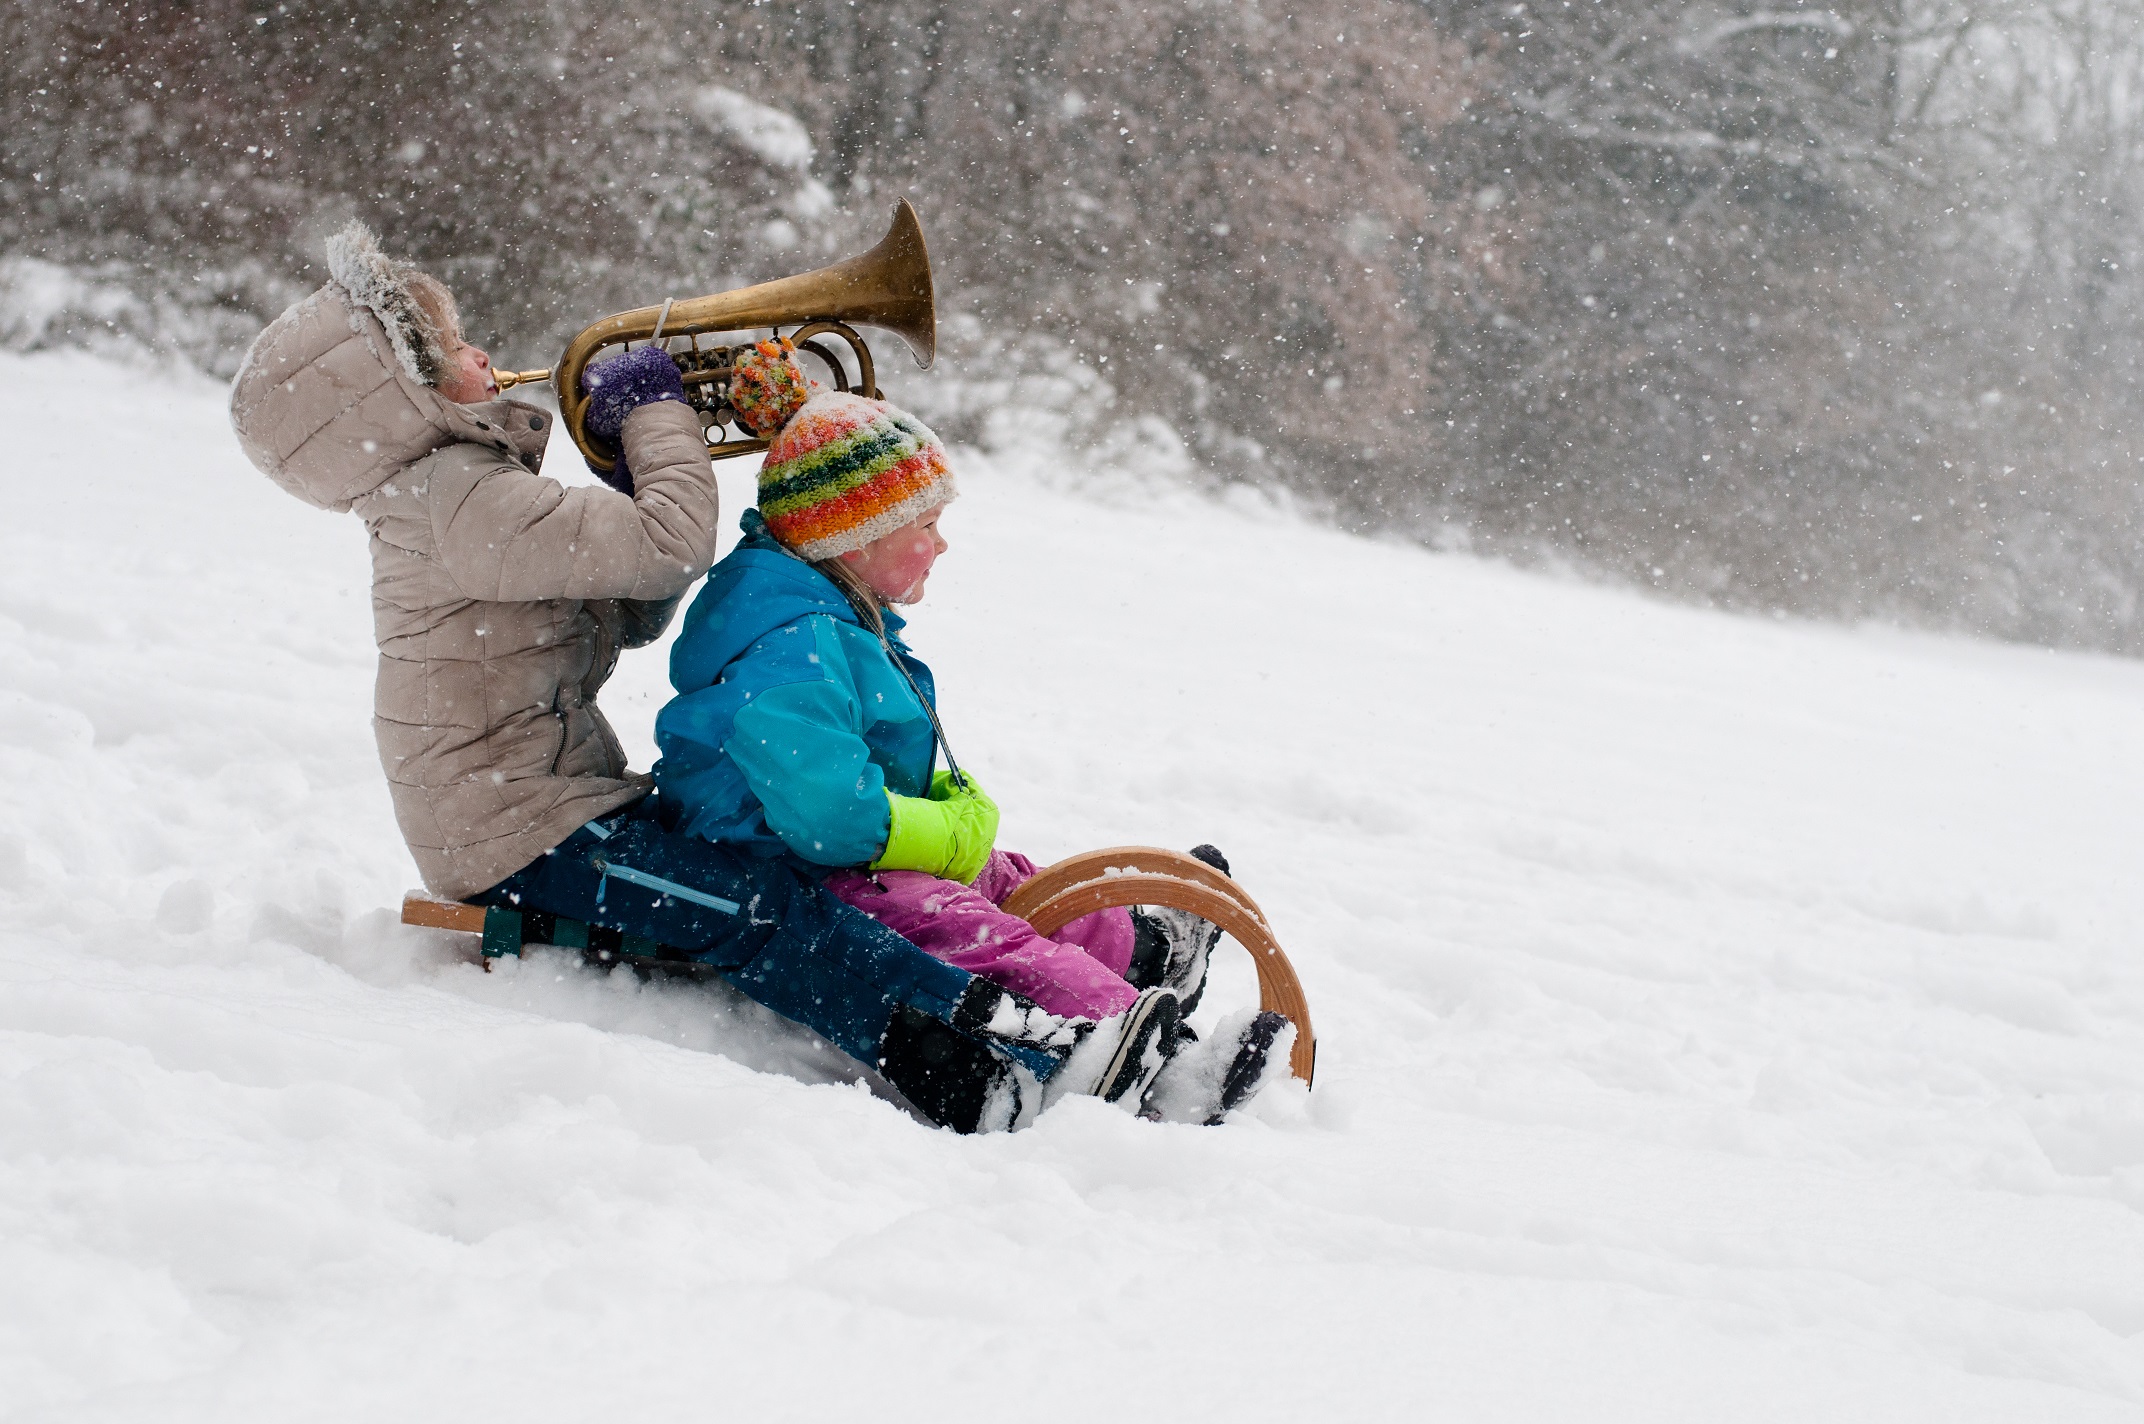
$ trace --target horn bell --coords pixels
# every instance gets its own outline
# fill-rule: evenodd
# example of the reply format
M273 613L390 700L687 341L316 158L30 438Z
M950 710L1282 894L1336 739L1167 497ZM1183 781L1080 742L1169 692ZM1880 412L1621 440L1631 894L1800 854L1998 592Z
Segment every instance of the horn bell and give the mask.
M925 238L915 209L905 198L898 202L888 234L870 251L814 271L729 291L618 313L591 324L571 340L550 375L564 421L577 446L591 462L606 470L614 467L616 452L597 447L584 429L589 400L580 390L580 377L592 360L607 348L661 336L665 338L798 326L818 322L866 325L890 331L904 342L921 368L929 368L935 357L934 286ZM720 453L745 453L763 442L725 441ZM865 394L873 394L868 357L864 356Z

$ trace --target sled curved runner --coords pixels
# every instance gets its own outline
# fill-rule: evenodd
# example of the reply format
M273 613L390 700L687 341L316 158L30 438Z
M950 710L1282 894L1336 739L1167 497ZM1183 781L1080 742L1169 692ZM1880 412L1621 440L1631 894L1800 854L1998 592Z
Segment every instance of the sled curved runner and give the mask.
M1108 907L1154 905L1190 911L1220 927L1251 953L1258 978L1261 1007L1288 1017L1298 1030L1290 1061L1291 1072L1308 1084L1314 1073L1315 1039L1303 987L1258 905L1234 880L1187 854L1157 847L1123 846L1077 854L1043 869L1018 888L1001 906L1047 938L1072 920ZM412 891L402 903L402 923L482 935L484 959L519 953L524 939L524 919L518 912L437 899ZM657 945L635 940L597 954L586 943L587 926L580 926L578 948L607 962L644 963L665 969L692 969L657 958Z
M1289 1069L1307 1084L1313 1080L1316 1043L1303 986L1258 905L1236 881L1186 853L1156 847L1126 846L1092 851L1054 863L1021 885L1000 908L1025 920L1046 938L1074 919L1104 908L1135 905L1157 905L1190 911L1222 928L1251 954L1258 977L1261 1007L1288 1017L1298 1030Z

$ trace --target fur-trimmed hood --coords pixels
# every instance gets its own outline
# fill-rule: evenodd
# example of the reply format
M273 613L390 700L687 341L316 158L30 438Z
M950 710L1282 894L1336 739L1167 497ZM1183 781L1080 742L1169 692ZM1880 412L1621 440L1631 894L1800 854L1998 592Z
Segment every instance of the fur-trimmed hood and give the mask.
M329 242L331 281L284 312L254 340L234 381L230 408L234 430L248 458L283 488L316 506L341 512L429 453L455 442L482 444L512 453L526 468L536 469L543 450L539 427L526 419L535 409L507 399L465 406L448 400L420 376L426 362L442 359L437 336L408 288L409 267L383 255L368 230L354 223Z
M342 287L352 303L369 311L380 323L405 374L420 384L434 387L447 371L451 333L440 331L432 316L415 297L410 280L418 271L411 264L388 257L380 248L374 234L363 223L353 220L326 241L326 255L331 279Z

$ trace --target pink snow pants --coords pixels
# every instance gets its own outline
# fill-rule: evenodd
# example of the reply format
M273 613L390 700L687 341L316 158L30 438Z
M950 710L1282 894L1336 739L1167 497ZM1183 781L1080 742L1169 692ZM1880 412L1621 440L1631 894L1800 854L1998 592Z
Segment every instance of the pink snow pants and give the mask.
M824 882L828 892L938 958L1029 998L1054 1015L1091 1019L1109 1018L1132 1005L1138 993L1122 978L1134 948L1134 932L1127 908L1104 909L1068 923L1051 940L1040 936L1024 921L997 907L1038 870L1031 859L995 850L972 887L914 871L834 871Z

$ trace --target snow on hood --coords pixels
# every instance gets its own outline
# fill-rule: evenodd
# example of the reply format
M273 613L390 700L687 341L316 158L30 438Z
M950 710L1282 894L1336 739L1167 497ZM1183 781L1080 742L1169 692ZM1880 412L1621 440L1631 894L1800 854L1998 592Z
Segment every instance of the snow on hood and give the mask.
M289 307L254 340L233 383L229 414L233 428L249 460L284 489L318 507L342 511L432 451L463 440L504 448L508 433L525 424L501 419L509 400L464 406L451 401L416 377L374 308L360 303L338 279ZM370 283L369 265L346 244L344 274ZM541 447L519 448L515 452L533 470L541 460Z
M409 280L417 269L389 257L381 250L373 233L363 224L354 220L328 239L325 245L331 279L342 287L351 302L377 318L406 376L426 387L435 386L449 367L445 338L414 294Z

